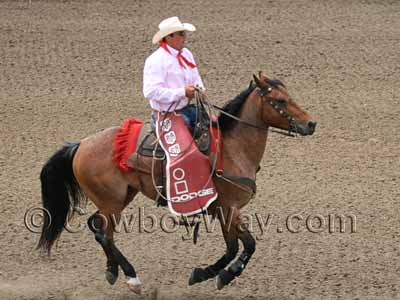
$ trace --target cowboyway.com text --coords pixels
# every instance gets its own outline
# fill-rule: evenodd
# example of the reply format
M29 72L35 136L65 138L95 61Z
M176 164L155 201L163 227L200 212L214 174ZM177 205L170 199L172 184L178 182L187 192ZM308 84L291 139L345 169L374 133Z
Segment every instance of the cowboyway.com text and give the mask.
M235 218L237 214L236 208L232 207L227 214L223 214L222 209L217 208L217 215L222 223L229 228L234 225L240 231L247 230L254 234L259 241L269 233L291 233L295 234L306 233L327 233L331 234L338 233L356 233L356 229L357 217L353 214L346 214L330 213L326 214L316 213L296 212L281 216L277 214L267 213L240 213L240 223ZM219 228L218 220L207 214L200 215L182 218L169 213L158 215L146 211L145 207L139 207L136 213L129 213L123 214L119 217L112 215L107 218L105 215L99 215L102 220L102 229L110 225L114 228L114 232L151 234L159 230L166 233L176 233L182 225L186 232L182 237L184 239L192 239L194 232L194 227L187 224L194 224L201 221L202 227L202 232L211 233ZM43 225L43 218L45 214L49 217L51 223L52 217L48 211L41 207L34 207L26 211L24 222L27 229L34 233L40 233ZM67 221L64 227L67 232L72 233L77 233L88 229L85 218L78 218L80 221ZM78 209L78 214L82 216L89 214L82 209Z

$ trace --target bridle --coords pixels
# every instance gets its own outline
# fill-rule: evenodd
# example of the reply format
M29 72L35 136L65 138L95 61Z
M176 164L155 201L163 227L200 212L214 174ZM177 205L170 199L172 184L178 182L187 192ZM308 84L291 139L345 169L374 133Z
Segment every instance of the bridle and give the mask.
M286 99L280 98L275 98L267 95L272 92L273 88L269 85L261 86L257 83L255 83L256 87L258 90L258 95L262 101L261 114L265 104L267 101L275 111L284 118L288 120L289 126L287 131L283 131L275 129L271 129L271 131L277 133L293 137L296 136L292 131L292 129L297 127L296 120L291 116L289 114L286 110L282 108L279 102L286 101ZM223 110L224 109L214 104L210 104L213 108L217 109L220 113L225 115L247 126L258 129L268 131L270 127L263 127L249 122L242 119ZM251 82L250 86L253 84Z
M286 99L272 97L268 95L273 91L273 87L268 84L265 86L260 86L257 80L254 89L258 88L258 96L262 99L261 114L263 113L265 103L268 102L272 107L276 111L284 118L288 120L289 124L289 128L287 131L283 131L272 129L273 132L293 137L297 135L292 133L291 129L297 126L294 118L284 109L280 106L279 102L286 101ZM215 171L216 176L228 182L249 193L253 197L256 192L256 181L250 178L232 175L223 170L215 170L216 162L216 158L213 165L212 175ZM202 96L200 88L196 88L196 101L201 103L201 105L206 104L206 106L214 108L223 114L247 126L261 130L268 131L270 127L263 127L249 122L227 112L222 108L209 102L204 94ZM250 83L250 88L253 87L253 82Z
M286 103L286 99L280 98L276 98L268 96L268 94L272 92L273 88L269 85L268 85L261 87L257 82L256 84L258 89L258 94L261 98L262 102L261 113L264 109L265 102L268 102L275 111L281 116L287 120L289 125L288 128L287 132L285 131L278 130L274 129L272 129L272 133L273 132L293 137L297 135L292 133L292 128L295 128L296 130L294 133L297 133L297 124L296 120L286 111L288 110L283 109L279 103L282 101Z

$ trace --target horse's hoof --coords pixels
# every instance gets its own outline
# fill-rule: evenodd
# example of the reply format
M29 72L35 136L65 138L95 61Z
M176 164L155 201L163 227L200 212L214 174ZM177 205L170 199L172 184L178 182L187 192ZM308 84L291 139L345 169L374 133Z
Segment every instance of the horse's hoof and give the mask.
M109 271L106 271L105 273L105 277L108 283L111 285L115 284L116 280L117 280L118 276L113 273Z
M140 281L138 277L132 278L134 277L127 277L128 279L127 284L129 289L132 291L137 294L141 294L141 288L142 286Z
M200 268L194 268L190 276L188 284L189 284L189 286L193 285L197 283L199 283L208 279L209 279L207 275L206 271Z
M222 280L220 276L218 274L215 279L215 285L218 290L221 290L225 285Z
M234 278L235 276L231 273L225 270L221 270L218 275L217 274L215 281L216 287L219 291L220 290L225 286L231 282Z

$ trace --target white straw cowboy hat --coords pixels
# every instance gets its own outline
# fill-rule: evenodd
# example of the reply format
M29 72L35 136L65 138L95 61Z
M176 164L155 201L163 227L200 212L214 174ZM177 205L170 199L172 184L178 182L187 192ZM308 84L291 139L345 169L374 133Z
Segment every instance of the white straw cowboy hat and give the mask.
M159 27L159 31L155 34L152 40L153 44L157 44L161 39L170 34L179 31L192 31L192 32L196 30L195 26L189 23L181 23L181 22L178 17L174 16L166 19L162 21L161 22L158 27Z

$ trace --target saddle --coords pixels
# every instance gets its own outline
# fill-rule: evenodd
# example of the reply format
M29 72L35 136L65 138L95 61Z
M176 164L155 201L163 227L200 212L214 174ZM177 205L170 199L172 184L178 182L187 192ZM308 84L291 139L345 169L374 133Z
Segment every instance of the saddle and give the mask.
M138 140L137 154L147 157L154 157L161 160L165 158L165 152L162 148L159 143L155 132L152 127L150 123L145 123L140 133ZM190 131L199 151L206 155L210 155L211 138L208 126L199 123L193 128L189 128Z
M187 126L185 116L178 111L174 112L156 112L153 124L145 124L133 118L126 120L120 128L114 139L114 154L113 159L120 168L127 172L149 166L145 159L140 158L150 157L158 161L154 166L156 188L165 195L166 201L171 212L177 215L188 216L203 212L213 202L217 199L218 194L212 180L213 173L210 162L209 154L221 155L219 132L216 128L210 128L210 120L208 116L199 118L201 122L190 123L192 127ZM164 197L159 197L158 204L165 204Z

